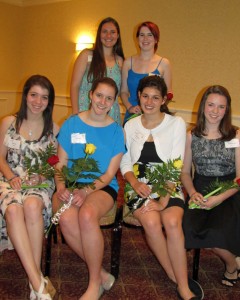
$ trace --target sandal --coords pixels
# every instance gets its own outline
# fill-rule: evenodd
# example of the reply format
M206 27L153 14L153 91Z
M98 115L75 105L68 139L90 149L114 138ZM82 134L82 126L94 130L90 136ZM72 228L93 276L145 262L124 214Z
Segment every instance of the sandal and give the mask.
M53 299L55 295L56 294L56 290L52 284L52 283L48 277L44 277L42 273L41 274L41 278L44 282L45 287L47 291ZM30 300L37 300L37 297L33 288L30 282L29 281L30 293Z
M237 282L240 278L238 276L239 272L236 268L233 272L230 272L226 270L224 274L223 273L222 281L222 285L229 287L233 287ZM230 275L235 273L236 271L237 273L237 278L229 279L231 278L226 277L225 273L231 274ZM226 283L223 282L225 281Z

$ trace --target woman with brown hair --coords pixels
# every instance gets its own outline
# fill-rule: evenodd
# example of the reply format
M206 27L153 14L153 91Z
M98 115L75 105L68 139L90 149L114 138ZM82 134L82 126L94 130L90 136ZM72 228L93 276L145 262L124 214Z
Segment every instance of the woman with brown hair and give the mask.
M124 56L123 52L120 32L120 28L116 20L110 17L108 17L101 21L97 31L95 45L93 49L85 49L78 56L74 66L71 83L70 94L73 114L77 114L79 112L88 110L90 102L89 94L93 81L106 76L112 78L116 83L119 91L121 84L121 72ZM109 114L117 123L121 124L120 111L117 98Z

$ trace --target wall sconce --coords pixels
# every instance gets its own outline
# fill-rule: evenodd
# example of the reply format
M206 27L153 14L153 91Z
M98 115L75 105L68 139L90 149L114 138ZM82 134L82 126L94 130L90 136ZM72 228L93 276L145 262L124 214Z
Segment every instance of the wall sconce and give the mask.
M76 45L76 51L81 51L86 48L91 49L94 47L94 43L90 43L78 42Z

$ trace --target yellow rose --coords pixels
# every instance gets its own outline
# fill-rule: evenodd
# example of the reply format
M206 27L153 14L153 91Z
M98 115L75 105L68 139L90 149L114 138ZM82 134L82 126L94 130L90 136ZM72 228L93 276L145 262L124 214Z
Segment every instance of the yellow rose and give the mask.
M134 165L133 166L133 170L135 177L138 177L139 173L139 168L138 170L139 166L140 165L136 164Z
M177 169L181 169L183 165L183 164L182 160L178 159L179 160L175 160L173 164L174 168Z
M93 144L86 144L85 151L85 153L89 155L94 154L95 150L96 150L96 146Z

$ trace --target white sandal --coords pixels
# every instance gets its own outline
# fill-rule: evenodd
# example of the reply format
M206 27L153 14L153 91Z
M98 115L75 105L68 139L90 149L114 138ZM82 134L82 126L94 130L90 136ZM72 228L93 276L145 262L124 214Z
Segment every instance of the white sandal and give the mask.
M47 289L46 287L48 283L48 280L44 278L42 274L41 275L41 283L38 292L34 291L33 287L32 287L31 283L29 283L30 289L30 300L51 300L53 299L50 295L49 293L45 294L43 294L44 287L46 289Z
M56 294L56 290L52 284L52 283L48 277L44 277L42 273L41 274L41 280L45 281L44 282L44 284L45 288L52 298L54 298L55 294ZM33 288L30 282L29 281L30 293L30 300L37 300L37 296L36 293Z

